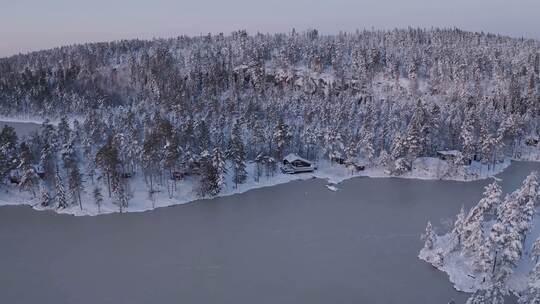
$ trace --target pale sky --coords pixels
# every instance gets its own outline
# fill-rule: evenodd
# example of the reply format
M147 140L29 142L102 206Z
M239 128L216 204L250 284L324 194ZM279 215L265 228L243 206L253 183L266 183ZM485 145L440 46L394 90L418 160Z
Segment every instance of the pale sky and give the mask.
M106 41L127 38L171 37L184 34L193 35L222 32L226 34L239 29L245 29L249 32L289 32L293 27L299 31L314 27L322 33L352 32L358 29L408 27L458 27L466 30L498 33L519 37L540 38L540 0L327 0L323 1L307 0L130 0L0 0L0 57L74 43L96 41Z

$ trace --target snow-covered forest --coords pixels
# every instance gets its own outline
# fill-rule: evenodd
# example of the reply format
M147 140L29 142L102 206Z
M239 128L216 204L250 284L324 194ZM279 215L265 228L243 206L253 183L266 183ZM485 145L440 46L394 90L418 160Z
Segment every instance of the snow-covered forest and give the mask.
M70 46L0 59L0 115L8 117L39 117L60 121L55 125L45 122L37 134L19 139L13 129L5 126L0 132L0 180L8 189L13 172L17 173L16 187L35 198L45 208L64 209L74 205L82 210L84 204L100 205L105 201L112 201L120 211L129 206L135 188L145 185L148 201L158 192L172 198L181 195L184 181L192 181L194 191L199 197L217 196L225 187L232 188L276 174L281 157L293 152L314 161L365 163L367 168L382 168L391 175L405 175L413 169L415 160L436 156L439 150L458 150L461 154L449 165L448 174L474 162L491 170L507 158L527 159L537 154L540 107L540 42L454 29L409 29L387 31L364 31L328 36L315 31L248 35L244 30L224 35L149 40L131 40ZM134 179L145 183L134 187Z
M531 173L523 182L519 189L503 197L501 188L496 181L486 186L483 198L468 213L461 209L450 232L440 236L435 233L433 226L429 222L423 237L425 244L420 253L420 258L447 273L457 289L474 293L467 303L504 303L504 296L512 291L520 296L520 303L540 303L540 231L537 214L539 190L538 177L536 173Z

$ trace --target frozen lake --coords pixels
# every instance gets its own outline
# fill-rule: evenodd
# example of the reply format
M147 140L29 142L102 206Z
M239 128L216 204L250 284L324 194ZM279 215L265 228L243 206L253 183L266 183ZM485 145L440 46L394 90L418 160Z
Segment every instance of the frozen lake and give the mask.
M422 244L418 239L429 219L438 227L442 221L455 216L462 204L469 208L480 199L483 188L489 181L468 182L428 181L387 178L383 179L355 178L340 184L338 192L328 191L323 180L300 181L251 191L242 194L160 209L144 213L114 214L95 217L77 217L33 210L29 207L0 207L0 303L256 303L260 304L291 303L448 303L452 298L457 303L464 303L468 295L454 291L445 275L416 258ZM514 190L531 170L540 170L540 163L519 162L512 165L500 177L505 191Z

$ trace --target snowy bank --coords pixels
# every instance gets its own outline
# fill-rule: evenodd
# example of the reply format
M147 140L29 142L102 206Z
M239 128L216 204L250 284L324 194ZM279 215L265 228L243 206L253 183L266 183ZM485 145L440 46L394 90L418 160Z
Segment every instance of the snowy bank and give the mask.
M246 183L233 187L232 174L228 173L226 185L216 197L227 196L242 193L254 189L276 185L298 180L306 180L316 178L327 180L332 186L328 189L334 191L338 189L334 186L345 180L356 177L373 177L379 178L394 177L385 169L378 167L368 168L363 171L353 171L343 165L333 164L326 161L322 161L317 164L319 169L314 172L299 174L284 174L277 172L272 176L261 176L258 183L254 178L255 166L252 162L247 165L248 178ZM130 198L129 205L123 212L143 212L158 208L189 203L201 199L197 194L197 177L188 177L184 180L177 182L177 189L172 198L168 196L167 185L173 181L168 181L160 188L156 188L156 192L151 199L148 193L148 189L141 175L136 175L128 181ZM99 209L92 196L93 185L87 180L84 185L86 190L82 198L82 210L78 205L73 204L64 209L40 206L38 198L33 198L29 192L21 192L16 186L10 186L0 189L0 205L29 205L38 210L52 210L59 213L80 216L91 216L100 214L115 213L120 211L118 207L108 196L103 185L101 190L105 198ZM509 160L500 164L493 170L480 170L478 174L472 174L464 169L460 170L453 175L443 174L446 169L446 162L435 158L419 158L414 162L412 171L404 174L398 178L422 179L426 180L435 179L469 181L490 177L501 172L511 164Z
M495 182L485 187L484 196L468 213L462 208L458 215L451 231L443 235L437 236L429 222L426 228L426 232L422 237L426 243L419 253L419 258L427 262L448 275L450 281L458 291L471 292L501 288L503 292L512 292L522 296L531 293L531 286L536 286L536 279L540 284L540 219L537 215L540 210L539 199L540 189L537 175L534 171L525 179L520 188L503 196L502 188Z
M466 292L473 292L479 289L487 289L490 285L489 274L480 274L475 271L473 263L471 259L460 251L452 252L445 256L443 265L436 257L439 252L447 250L452 238L451 233L437 237L433 250L428 250L424 248L420 251L419 258L433 265L434 267L448 275L450 281L456 290ZM522 257L513 272L507 283L508 290L518 293L524 292L527 288L529 272L534 268L534 263L531 257L531 249L535 240L540 237L540 219L537 215L533 220L531 230L528 234L523 247L524 249Z

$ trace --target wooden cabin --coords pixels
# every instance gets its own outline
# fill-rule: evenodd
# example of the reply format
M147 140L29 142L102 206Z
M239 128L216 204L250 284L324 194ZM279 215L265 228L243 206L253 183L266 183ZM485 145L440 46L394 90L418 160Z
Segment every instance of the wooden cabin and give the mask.
M295 154L289 154L284 158L282 163L281 170L284 173L290 174L306 172L313 172L316 168L310 161L303 158Z
M527 146L538 146L538 145L540 141L538 137L528 137L525 142Z
M472 159L464 159L463 156L462 152L457 150L445 150L443 151L437 151L437 155L439 159L447 161L453 161L451 162L459 161L463 163L461 164L467 165L471 165L472 161L475 160L475 161L479 160L479 156L475 153L474 155L473 153Z

